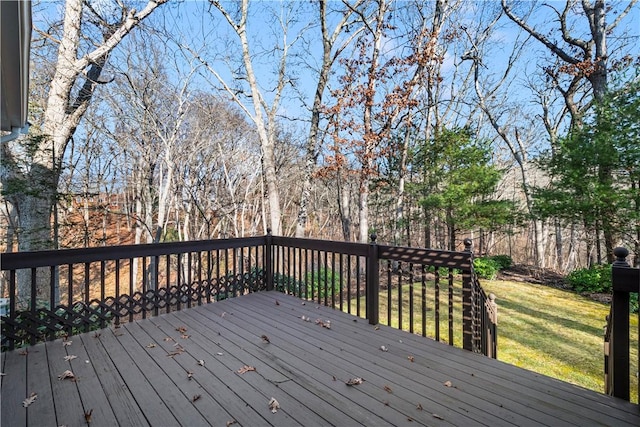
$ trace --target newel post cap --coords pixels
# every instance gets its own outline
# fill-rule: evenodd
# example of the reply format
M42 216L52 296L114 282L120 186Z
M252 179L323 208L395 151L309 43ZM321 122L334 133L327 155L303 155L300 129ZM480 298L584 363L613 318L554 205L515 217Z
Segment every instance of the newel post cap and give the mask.
M620 266L624 267L625 266L629 266L627 262L626 263L626 259L629 254L629 250L623 247L617 247L613 249L614 256L616 257L615 261L613 263L614 266Z

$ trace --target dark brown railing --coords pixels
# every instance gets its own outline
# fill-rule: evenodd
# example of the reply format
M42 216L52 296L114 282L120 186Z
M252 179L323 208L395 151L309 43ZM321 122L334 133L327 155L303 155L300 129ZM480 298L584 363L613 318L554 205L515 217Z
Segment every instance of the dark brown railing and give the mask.
M612 282L613 292L610 313L607 317L607 323L604 336L604 355L605 389L606 393L626 400L630 400L631 359L630 354L630 293L638 293L640 289L640 268L633 268L625 261L629 253L626 248L615 248L614 253L616 260L612 266ZM637 372L633 372L633 376L637 377ZM640 366L640 358L637 365Z
M130 246L3 254L2 265L4 285L3 294L8 296L9 308L2 318L2 348L5 349L106 326L110 322L129 321L256 291L274 289L366 318L373 324L381 322L490 356L496 357L496 309L494 301L486 296L474 273L470 239L465 242L466 250L461 252L378 245L374 235L370 244L279 237L267 235L262 237Z
M104 327L111 321L117 323L160 314L255 291L266 289L265 237L247 238L91 248L1 254L2 294L7 302L2 313L2 350L43 340Z

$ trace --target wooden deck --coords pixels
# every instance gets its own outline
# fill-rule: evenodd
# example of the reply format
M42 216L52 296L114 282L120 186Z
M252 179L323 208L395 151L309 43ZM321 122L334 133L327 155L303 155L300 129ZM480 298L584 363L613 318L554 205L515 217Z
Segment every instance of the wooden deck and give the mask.
M2 354L1 426L86 426L85 413L90 413L91 426L178 426L231 426L272 426L482 425L579 425L640 426L640 413L637 406L434 341L383 326L373 327L366 320L275 292L262 292L102 330L71 337L67 346L60 340ZM25 410L22 400L36 392L38 398ZM271 398L277 399L281 408L273 414L268 406ZM76 379L57 379L66 370L71 370ZM351 386L344 383L357 376L365 381ZM256 369L240 373L244 365ZM315 321L330 322L330 329ZM66 362L65 355L78 357Z

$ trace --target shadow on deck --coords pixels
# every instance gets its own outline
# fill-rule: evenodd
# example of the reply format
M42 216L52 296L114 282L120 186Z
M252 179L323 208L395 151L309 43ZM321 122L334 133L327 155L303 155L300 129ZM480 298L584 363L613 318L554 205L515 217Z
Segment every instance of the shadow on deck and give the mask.
M617 425L640 425L640 416L636 405L525 370L467 351L386 326L372 326L364 319L277 292L257 292L239 297L70 337L66 346L61 339L2 353L2 403L1 422L2 426L79 425L107 425L197 426L202 425L286 426L419 425ZM23 400L34 392L38 397L25 409ZM74 373L75 379L57 379L66 369ZM273 397L281 406L274 414L268 404ZM354 378L363 378L363 383L350 386L345 383Z

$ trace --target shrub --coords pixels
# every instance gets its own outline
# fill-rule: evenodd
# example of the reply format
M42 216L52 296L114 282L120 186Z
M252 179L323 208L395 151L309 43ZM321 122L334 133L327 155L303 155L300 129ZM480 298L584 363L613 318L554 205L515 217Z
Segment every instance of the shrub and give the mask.
M503 270L508 268L512 266L513 262L512 258L508 255L496 255L491 257L491 259L495 261L499 266L499 270Z
M326 289L326 295L328 299L333 295L339 295L341 283L341 278L339 274L330 269L320 268L318 270L314 270L312 275L311 271L306 274L306 283L310 285L312 290L310 290L309 299L312 294L314 299L325 299L325 287ZM333 288L333 294L332 291L332 286Z
M595 293L606 293L611 292L612 288L611 279L611 265L607 264L603 265L597 265L590 268L585 268L574 270L567 276L567 280L574 290L580 293L584 292Z
M637 293L630 293L630 312L633 313L638 313L640 309L639 304L639 297L638 299L639 294Z
M304 292L305 294L305 285L294 278L293 277L284 275L279 273L275 273L273 279L274 287L276 291L287 293L291 293L294 295L301 297L305 297Z
M476 274L479 278L484 279L491 280L495 279L497 273L500 269L500 264L491 257L480 257L473 260L474 268Z

